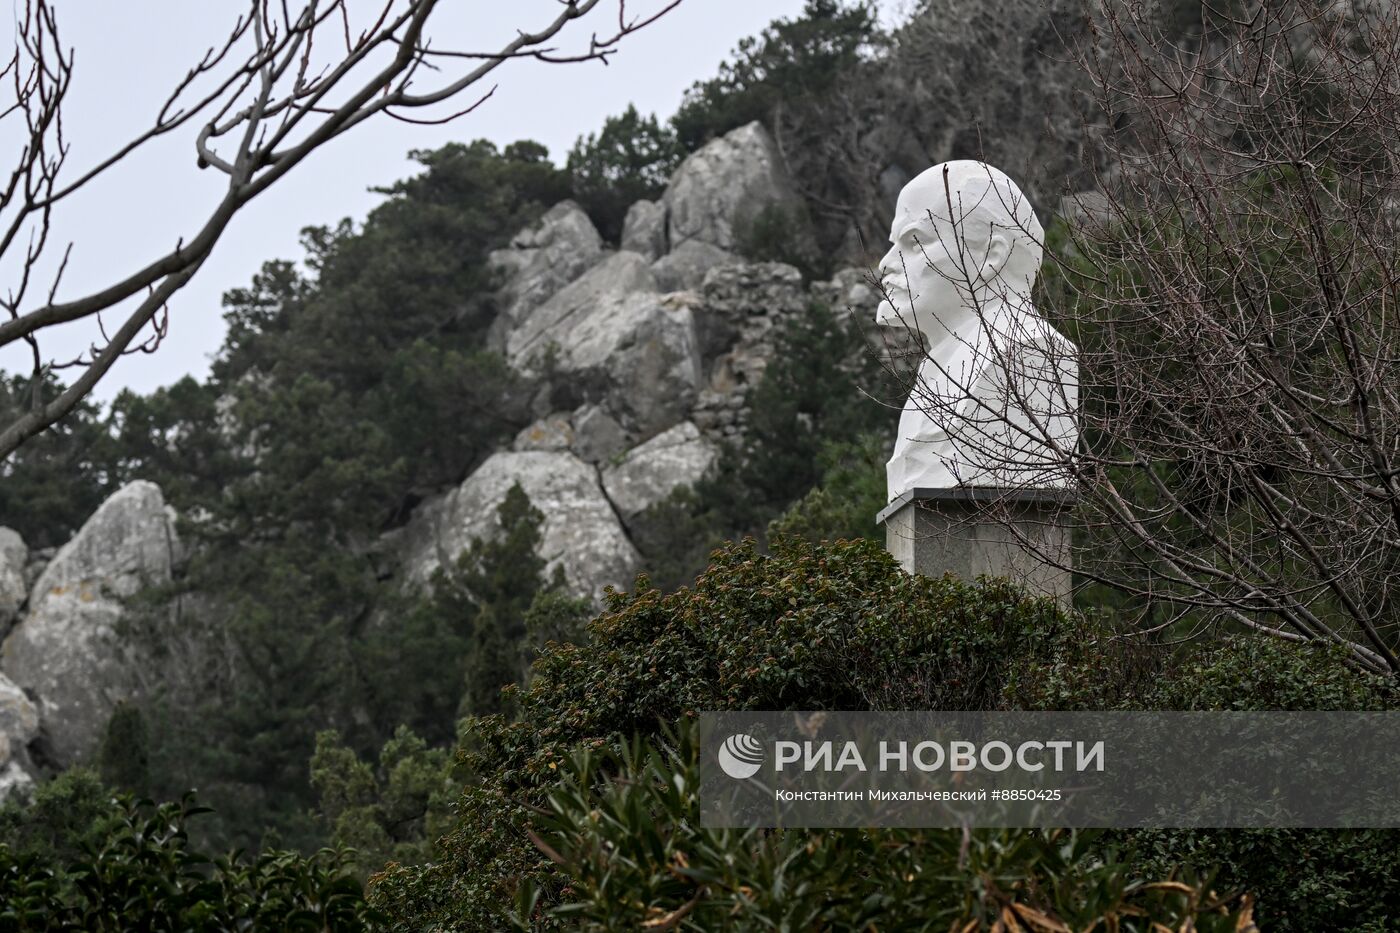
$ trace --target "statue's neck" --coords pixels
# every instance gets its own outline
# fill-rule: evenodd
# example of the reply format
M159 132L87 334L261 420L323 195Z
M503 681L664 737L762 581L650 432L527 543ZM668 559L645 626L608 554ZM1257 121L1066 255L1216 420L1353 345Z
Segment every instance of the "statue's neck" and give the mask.
M956 347L980 345L991 335L1005 332L1008 323L1014 316L1032 308L1029 295L994 295L983 300L965 302L936 314L923 331L930 355L937 356L942 352L954 352Z

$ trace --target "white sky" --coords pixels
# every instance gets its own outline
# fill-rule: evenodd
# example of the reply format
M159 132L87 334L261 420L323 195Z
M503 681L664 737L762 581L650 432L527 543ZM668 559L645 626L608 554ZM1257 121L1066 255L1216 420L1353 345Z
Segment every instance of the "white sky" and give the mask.
M394 121L371 121L319 151L241 212L198 274L171 302L170 334L156 354L126 357L101 381L94 396L105 401L127 386L143 393L191 374L202 377L223 336L220 299L226 289L247 284L264 260L301 257L297 234L304 225L333 223L346 215L360 221L381 197L366 190L412 173L407 150L482 137L504 144L524 137L541 141L559 162L579 135L598 130L605 118L634 103L642 112L670 116L690 83L711 76L741 38L756 34L774 18L799 14L803 0L685 0L677 10L624 42L611 64L550 65L531 61L510 62L495 73L500 90L476 112L444 127L411 126ZM75 170L146 126L177 80L228 28L246 4L213 0L57 0L60 35L76 52L76 72L65 115L65 129L72 144L71 164ZM106 285L172 247L179 236L191 233L218 195L224 176L194 167L193 126L143 153L55 217L55 256L72 240L73 252L58 298L74 298ZM459 36L458 47L496 48L518 28L538 29L558 8L557 0L449 0L443 38ZM44 354L55 359L72 358L95 337L94 328L75 325L45 338ZM615 5L575 24L570 47L616 23ZM13 347L0 350L0 369L28 370L28 352ZM13 159L14 137L0 135L0 159ZM630 0L629 12L658 8L660 0ZM24 0L11 0L17 15Z

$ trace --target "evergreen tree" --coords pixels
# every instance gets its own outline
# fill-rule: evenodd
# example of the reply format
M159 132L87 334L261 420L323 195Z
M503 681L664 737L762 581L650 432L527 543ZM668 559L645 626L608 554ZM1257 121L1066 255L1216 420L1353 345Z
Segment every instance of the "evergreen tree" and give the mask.
M121 791L144 795L150 785L149 752L149 735L144 718L138 706L127 702L119 702L110 717L99 753L99 772L104 783Z
M114 458L115 453L97 407L83 400L66 419L25 443L20 449L0 463L0 524L18 531L31 548L59 547L67 541L115 488L119 475ZM34 384L29 376L0 374L0 417L11 422L29 407ZM42 378L42 393L50 399L63 390L51 372Z
M654 116L642 117L632 104L622 115L607 118L601 132L580 138L568 156L567 167L574 197L589 215L604 238L614 244L619 243L627 210L635 201L659 197L684 154L672 130L658 123Z
M848 6L839 0L807 0L801 17L776 20L759 36L741 39L732 61L722 63L718 77L693 84L671 122L685 151L694 151L708 140L755 120L769 121L775 108L804 98L817 97L841 81L877 33L878 23L874 7L864 2Z
M226 295L228 337L205 387L179 386L145 400L125 397L117 408L123 472L169 481L184 515L193 558L175 589L198 597L183 602L187 625L202 644L153 704L152 757L158 792L168 797L199 785L217 807L208 832L250 846L271 826L290 844L313 845L319 831L305 816L311 795L305 764L318 730L337 728L358 749L378 748L404 723L435 737L451 736L467 660L479 635L464 622L415 613L414 600L386 582L378 541L424 497L465 477L501 440L524 425L526 392L499 357L484 348L497 280L488 255L568 193L568 178L536 143L521 142L503 149L482 140L415 154L424 171L383 190L387 198L363 222L304 230L305 267L269 262L247 287ZM386 619L407 620L396 630Z
M506 684L523 681L525 673L524 647L527 615L537 595L545 588L543 575L545 563L537 554L543 514L534 507L519 484L513 485L497 511L501 532L500 538L476 541L459 559L456 574L447 582L456 593L447 598L470 605L470 640L460 714L482 714L502 711L500 688ZM557 571L549 586L555 590L563 584L562 573Z

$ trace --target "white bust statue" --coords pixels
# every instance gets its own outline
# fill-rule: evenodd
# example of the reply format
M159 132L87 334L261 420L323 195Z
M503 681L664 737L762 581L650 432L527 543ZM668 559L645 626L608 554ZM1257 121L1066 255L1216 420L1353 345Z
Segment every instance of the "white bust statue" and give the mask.
M887 488L890 501L913 489L973 486L1023 489L1067 486L1071 479L1065 466L1077 443L1078 374L1073 345L1035 311L1030 294L1041 263L1043 230L1025 196L1003 172L980 161L958 160L935 165L906 184L898 199L890 237L892 245L878 267L883 298L876 312L879 324L908 328L916 335L923 353L915 384L903 409L893 455L887 465Z

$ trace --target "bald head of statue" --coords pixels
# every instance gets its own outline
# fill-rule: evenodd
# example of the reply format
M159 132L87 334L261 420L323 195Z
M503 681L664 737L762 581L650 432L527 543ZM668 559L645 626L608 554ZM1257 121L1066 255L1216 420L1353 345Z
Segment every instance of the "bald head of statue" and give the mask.
M1043 230L1029 202L1016 184L1000 170L978 160L954 160L933 166L910 181L899 195L890 234L890 248L879 263L879 277L886 293L877 310L877 322L889 325L902 324L937 339L943 329L991 304L1009 302L1029 305L1029 296L1042 261Z

